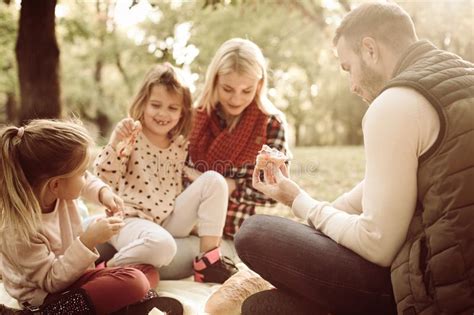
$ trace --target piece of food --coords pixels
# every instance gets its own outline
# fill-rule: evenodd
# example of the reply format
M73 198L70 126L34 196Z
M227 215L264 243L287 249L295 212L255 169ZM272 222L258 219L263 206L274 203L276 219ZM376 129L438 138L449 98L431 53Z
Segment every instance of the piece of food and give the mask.
M130 155L132 151L135 141L137 136L140 131L140 122L135 120L133 130L131 134L128 138L121 141L117 144L117 148L118 154L121 157Z
M270 162L272 162L277 168L288 160L288 157L283 153L274 148L270 148L269 146L265 145L263 145L256 159L256 166L259 167L264 168Z

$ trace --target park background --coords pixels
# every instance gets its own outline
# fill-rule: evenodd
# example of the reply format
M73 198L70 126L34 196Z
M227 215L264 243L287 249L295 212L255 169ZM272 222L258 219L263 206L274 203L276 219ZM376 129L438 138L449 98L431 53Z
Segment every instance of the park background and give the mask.
M269 71L269 98L286 114L290 128L290 146L294 156L291 169L293 178L315 198L332 200L362 179L364 170L361 124L367 105L349 92L348 75L341 71L332 44L333 32L345 13L362 1L340 0L157 0L0 0L0 124L21 124L33 118L49 118L73 116L81 118L91 131L99 144L104 144L117 121L126 116L128 105L145 73L156 63L169 62L182 69L195 97L200 93L208 63L218 47L226 40L233 37L247 38L259 45L267 59ZM474 0L418 0L414 1L397 1L413 18L419 37L427 39L440 48L453 52L472 62L474 58ZM289 209L279 206L273 209L258 209L262 213L269 213L292 217Z

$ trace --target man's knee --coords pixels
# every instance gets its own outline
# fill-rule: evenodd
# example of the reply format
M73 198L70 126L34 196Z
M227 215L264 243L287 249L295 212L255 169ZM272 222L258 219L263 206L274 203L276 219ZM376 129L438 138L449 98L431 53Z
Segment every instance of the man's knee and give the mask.
M234 242L236 250L239 256L246 253L256 247L260 241L264 241L258 235L264 229L268 222L268 216L260 215L254 215L254 216L247 218L243 223L235 237Z

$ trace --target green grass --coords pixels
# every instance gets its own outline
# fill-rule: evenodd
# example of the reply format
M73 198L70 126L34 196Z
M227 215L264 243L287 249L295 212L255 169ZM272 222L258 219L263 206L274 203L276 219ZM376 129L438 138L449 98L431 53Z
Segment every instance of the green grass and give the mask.
M330 147L305 147L297 148L292 151L293 155L290 170L290 176L297 184L314 198L319 200L332 201L343 193L348 191L357 183L363 179L364 173L364 152L362 146L334 146ZM272 208L258 207L256 213L277 215L295 219L290 208L280 204Z

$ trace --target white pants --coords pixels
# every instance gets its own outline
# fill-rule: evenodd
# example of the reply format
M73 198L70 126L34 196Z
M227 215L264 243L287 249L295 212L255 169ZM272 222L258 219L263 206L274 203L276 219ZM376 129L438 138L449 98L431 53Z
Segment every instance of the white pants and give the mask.
M228 186L223 176L213 170L204 173L199 177L176 198L174 210L161 226L149 220L138 218L125 218L125 225L118 234L112 237L109 242L118 251L109 263L116 266L140 263L150 264L158 268L171 262L176 253L177 249L174 237L182 238L188 236L196 224L198 236L222 236L228 204Z

